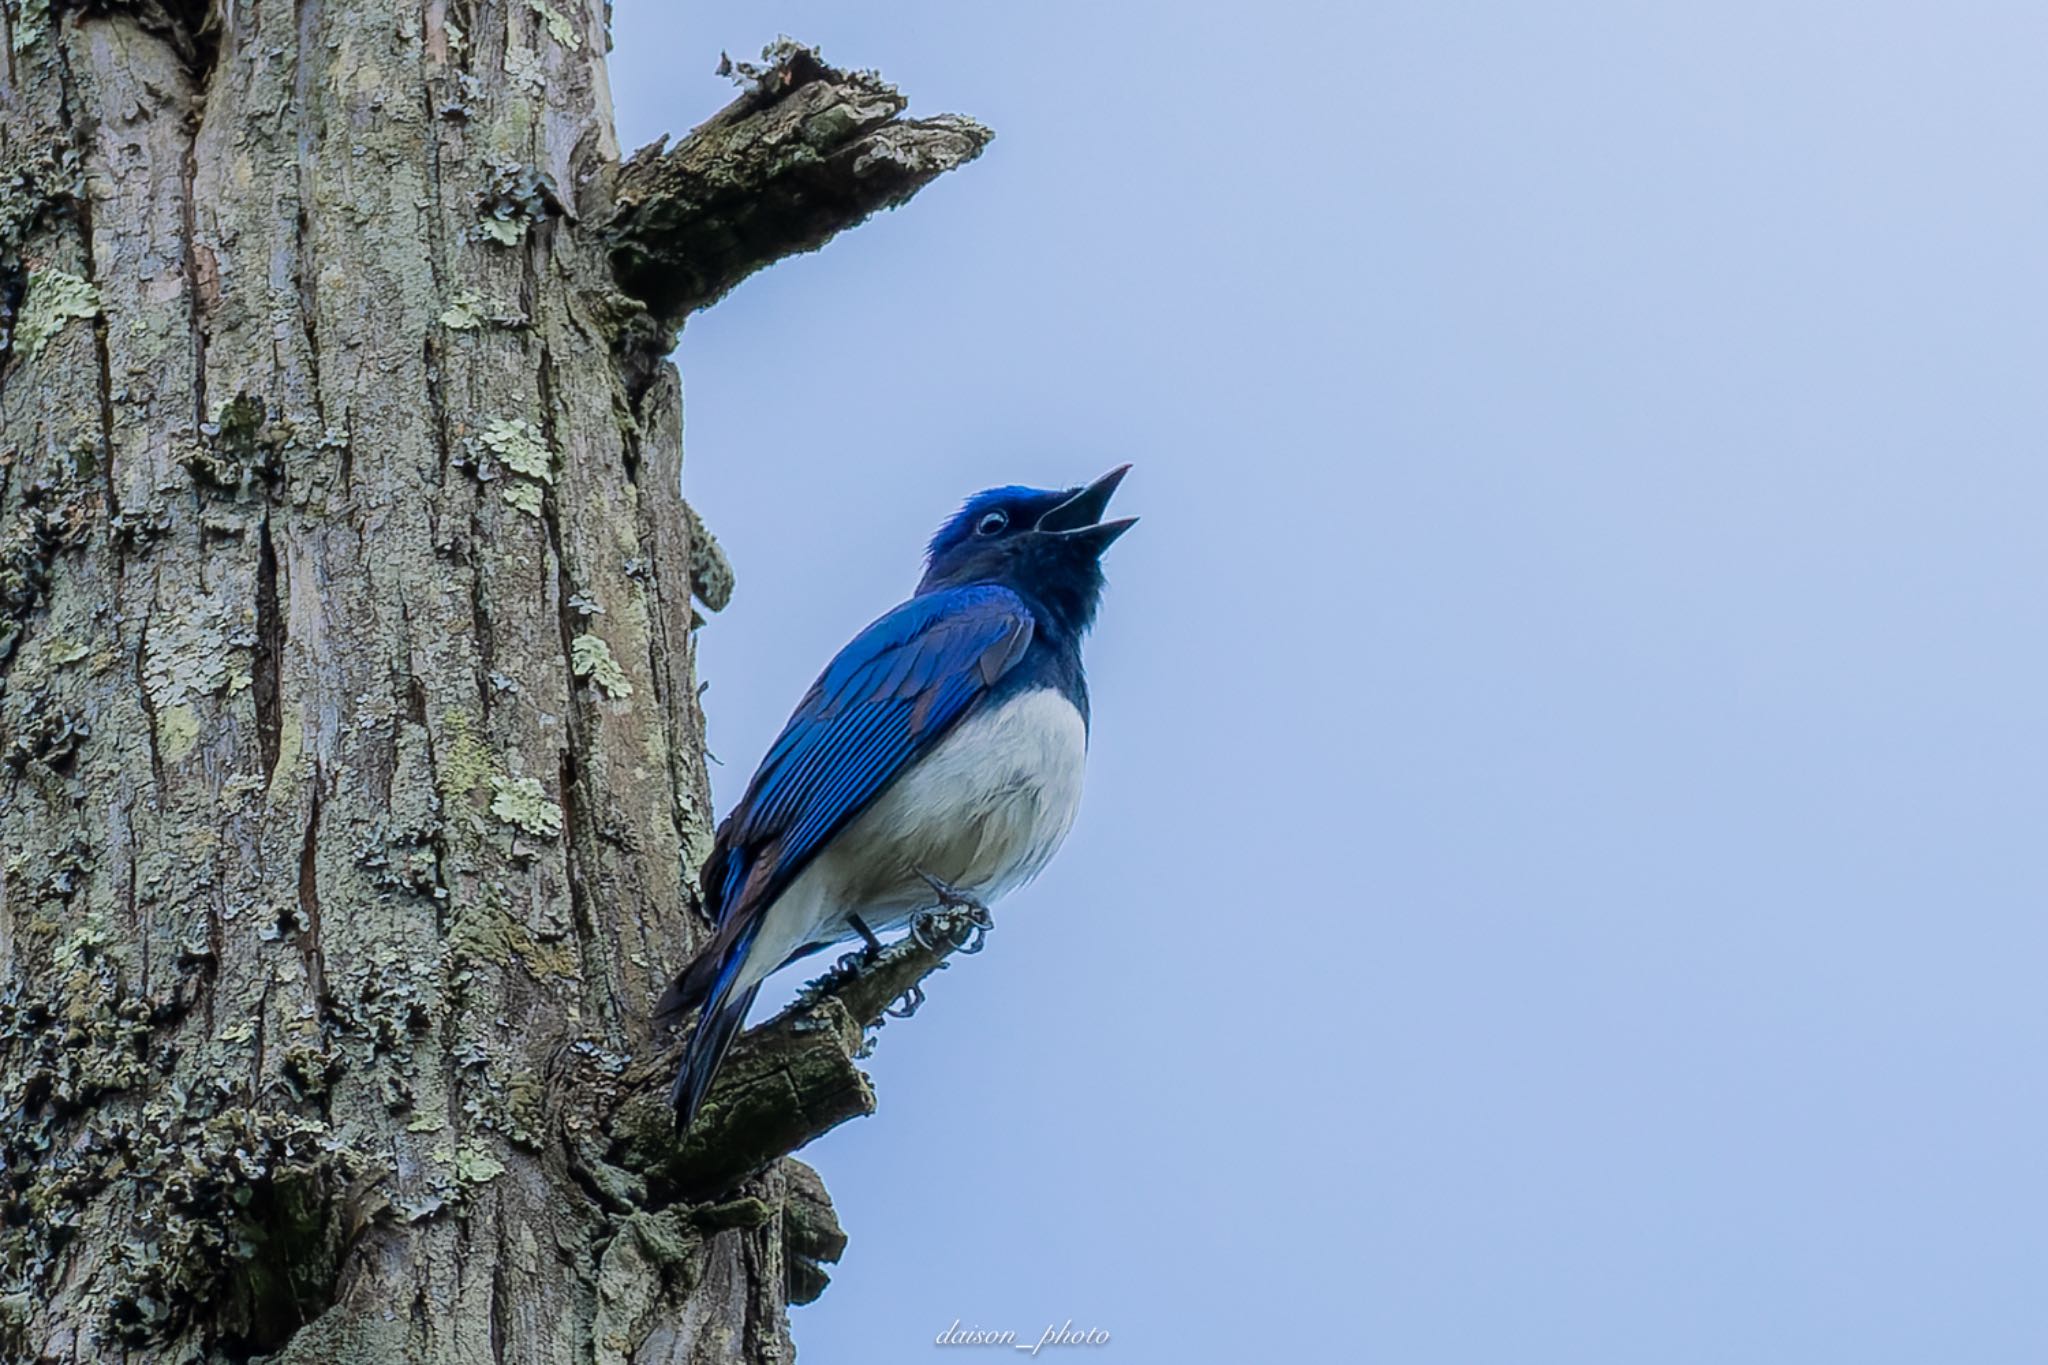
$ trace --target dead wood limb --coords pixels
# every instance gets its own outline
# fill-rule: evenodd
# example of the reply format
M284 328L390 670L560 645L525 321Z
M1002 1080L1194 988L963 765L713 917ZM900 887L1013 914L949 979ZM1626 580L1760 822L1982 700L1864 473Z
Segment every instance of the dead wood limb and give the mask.
M988 128L959 115L904 120L907 99L872 72L845 72L826 65L812 49L785 41L764 52L765 66L735 68L745 93L670 148L666 138L638 152L620 167L611 186L607 239L618 283L671 330L754 272L781 258L819 248L839 232L906 201L933 178L978 156L993 136Z
M621 1078L621 1099L609 1123L610 1163L644 1182L654 1202L677 1198L699 1201L720 1195L839 1124L875 1112L875 1095L859 1065L868 1029L878 1026L889 1006L943 967L969 933L965 918L941 916L930 947L911 935L846 971L837 970L811 984L791 1006L738 1039L692 1128L678 1141L667 1097L681 1050L676 1045L634 1063Z

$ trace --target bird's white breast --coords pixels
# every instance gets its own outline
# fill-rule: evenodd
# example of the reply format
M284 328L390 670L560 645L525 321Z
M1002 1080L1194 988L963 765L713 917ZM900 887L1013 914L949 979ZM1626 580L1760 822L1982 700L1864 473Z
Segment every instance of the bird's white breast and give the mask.
M1054 689L1025 692L963 721L917 764L904 774L850 830L849 853L863 845L892 850L943 880L987 898L999 896L1030 879L1045 866L1071 827L1081 796L1086 753L1086 728L1077 707Z
M920 870L990 903L1040 872L1064 840L1079 807L1086 757L1086 726L1077 708L1053 688L1027 691L966 718L896 780L822 851L772 907L758 952L762 974L803 944L835 940L848 934L846 915L857 914L877 932L900 925L936 901Z

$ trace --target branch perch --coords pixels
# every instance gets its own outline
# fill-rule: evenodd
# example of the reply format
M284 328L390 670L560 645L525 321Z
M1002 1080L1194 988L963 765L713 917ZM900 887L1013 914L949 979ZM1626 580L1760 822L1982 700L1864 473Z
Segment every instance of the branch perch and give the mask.
M888 1006L945 966L969 930L964 916L935 915L931 947L910 935L848 971L836 970L811 983L791 1006L737 1040L692 1128L678 1141L667 1094L680 1060L680 1044L634 1063L620 1079L625 1096L610 1121L608 1164L632 1173L659 1203L664 1197L701 1201L727 1193L749 1177L845 1121L875 1112L875 1094L857 1063L865 1049L866 1031L880 1023Z
M606 228L614 277L664 325L677 329L689 314L716 301L747 276L783 257L816 249L877 211L902 204L932 179L979 156L993 136L989 129L961 115L902 120L907 100L872 72L845 72L826 65L812 49L784 40L764 51L765 67L727 65L746 85L745 94L669 148L666 138L641 150L619 168L612 189L612 213Z

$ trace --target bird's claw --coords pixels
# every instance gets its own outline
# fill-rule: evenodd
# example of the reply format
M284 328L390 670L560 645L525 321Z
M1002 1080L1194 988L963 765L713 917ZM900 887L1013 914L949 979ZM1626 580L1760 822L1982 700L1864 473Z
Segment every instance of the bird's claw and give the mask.
M965 932L954 940L955 951L967 956L978 953L985 949L987 932L994 927L992 916L985 907L977 906L965 911Z
M921 984L913 983L893 1002L884 1008L884 1013L890 1017L901 1019L907 1019L914 1015L924 1002L926 997Z
M986 916L988 912L986 906L972 894L955 887L920 868L912 869L929 886L936 896L941 907L948 910L971 910Z
M918 942L929 951L939 952L941 941L953 951L968 954L979 953L985 945L985 935L993 926L992 917L986 905L974 895L956 887L920 868L913 868L932 890L939 902L939 908L919 916L913 921L913 932Z
M985 907L976 904L971 907L924 912L912 920L911 932L916 942L928 952L937 953L946 950L971 955L984 950L986 933L994 927L992 916Z

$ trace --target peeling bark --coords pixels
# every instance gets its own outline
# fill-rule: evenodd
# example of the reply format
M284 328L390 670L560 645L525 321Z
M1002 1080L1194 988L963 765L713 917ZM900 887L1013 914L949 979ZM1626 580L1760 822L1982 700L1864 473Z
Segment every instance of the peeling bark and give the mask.
M815 1297L843 1240L815 1174L780 1155L821 1128L778 1118L682 1176L620 1165L611 1111L634 1097L653 997L703 931L690 887L710 837L691 605L723 606L731 572L681 498L680 390L661 339L745 274L900 199L987 140L963 121L900 122L895 94L788 48L726 115L620 171L605 86L603 9L594 3L9 0L0 19L0 1034L0 1358L45 1361L765 1362L791 1359L785 1305ZM742 1055L851 1074L863 1016L825 1052L778 1020Z

